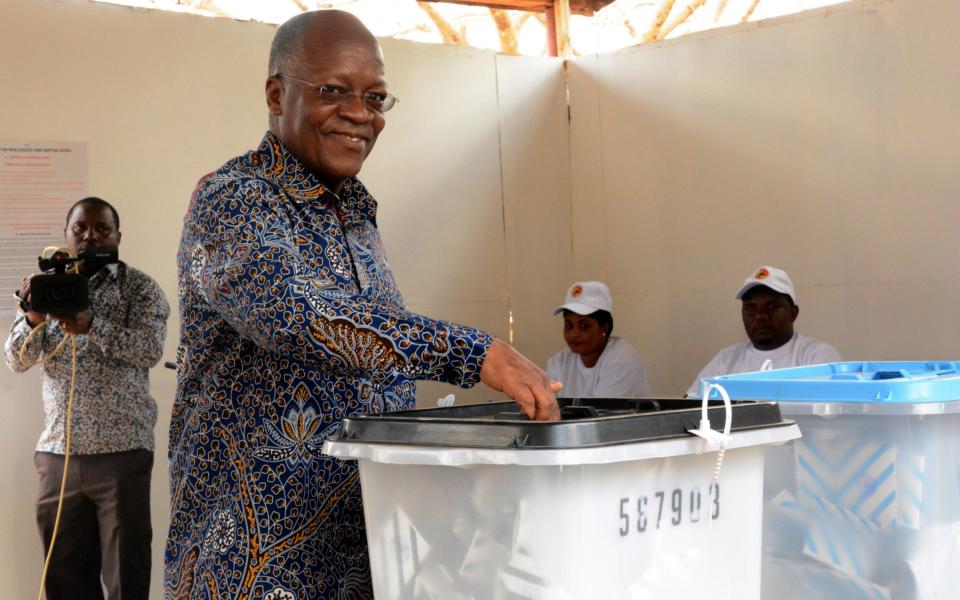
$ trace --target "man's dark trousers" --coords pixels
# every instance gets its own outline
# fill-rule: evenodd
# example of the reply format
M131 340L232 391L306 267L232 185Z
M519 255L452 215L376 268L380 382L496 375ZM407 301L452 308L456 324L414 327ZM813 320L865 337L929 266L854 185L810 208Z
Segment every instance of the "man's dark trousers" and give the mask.
M104 588L107 600L148 600L151 564L150 481L154 454L146 449L115 453L71 456L63 507L53 555L46 579L45 589L48 600L104 600ZM46 554L53 533L64 463L64 455L36 452L34 461L41 480L37 504L37 521Z

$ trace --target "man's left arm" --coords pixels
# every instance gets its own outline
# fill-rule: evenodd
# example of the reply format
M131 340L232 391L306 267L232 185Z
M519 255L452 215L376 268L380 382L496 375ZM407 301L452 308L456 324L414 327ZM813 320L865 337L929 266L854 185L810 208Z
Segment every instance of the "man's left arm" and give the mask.
M129 289L124 290L126 305L124 314L93 314L89 330L86 334L89 340L97 345L105 356L137 367L150 368L158 363L162 355L166 331L166 324L170 311L169 305L158 284L145 275L137 275L131 269L127 274Z

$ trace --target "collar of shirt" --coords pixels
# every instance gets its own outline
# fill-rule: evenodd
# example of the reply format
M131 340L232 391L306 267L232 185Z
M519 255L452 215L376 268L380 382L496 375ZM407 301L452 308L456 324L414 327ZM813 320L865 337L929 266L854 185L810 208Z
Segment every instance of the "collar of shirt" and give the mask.
M321 202L335 208L341 221L352 224L367 221L376 222L376 201L359 180L353 177L344 182L339 195L330 190L295 156L290 152L273 132L267 131L260 145L254 153L254 161L262 166L266 177L277 182L292 202L298 205Z

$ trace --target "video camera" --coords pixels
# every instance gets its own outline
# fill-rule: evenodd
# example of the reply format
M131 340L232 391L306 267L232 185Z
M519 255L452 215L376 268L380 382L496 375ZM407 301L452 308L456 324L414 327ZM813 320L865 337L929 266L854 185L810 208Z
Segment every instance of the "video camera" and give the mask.
M88 246L81 249L75 257L63 249L56 249L51 255L38 257L39 267L43 274L32 277L30 281L30 303L21 300L21 308L38 312L62 315L74 314L90 308L88 278L75 272L67 273L68 267L75 271L75 263L82 261L99 268L118 261L118 250L116 246Z

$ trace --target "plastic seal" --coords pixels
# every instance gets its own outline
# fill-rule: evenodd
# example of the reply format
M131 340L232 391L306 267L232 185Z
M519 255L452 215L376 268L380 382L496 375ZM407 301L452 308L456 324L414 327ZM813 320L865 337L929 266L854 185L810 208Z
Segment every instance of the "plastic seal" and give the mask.
M689 432L702 438L711 443L723 443L729 441L732 422L732 407L729 395L721 385L712 383L705 388L702 399L701 412L701 418L699 428L690 430ZM713 429L708 418L708 408L710 395L715 388L724 402L725 414L725 421L722 432Z
M731 440L730 432L732 424L732 406L729 395L721 385L714 383L707 385L704 391L701 408L701 419L699 428L688 431L702 438L709 443L719 444L719 449L711 486L718 481L727 443ZM715 388L724 402L725 414L725 420L722 433L711 428L708 416L708 408L710 395Z

